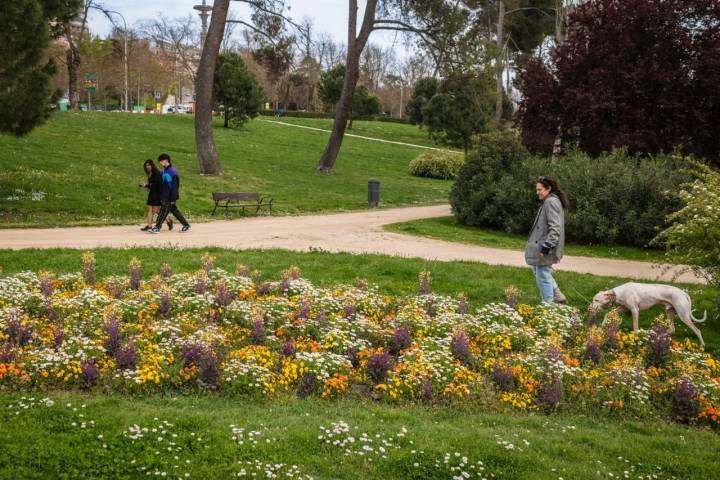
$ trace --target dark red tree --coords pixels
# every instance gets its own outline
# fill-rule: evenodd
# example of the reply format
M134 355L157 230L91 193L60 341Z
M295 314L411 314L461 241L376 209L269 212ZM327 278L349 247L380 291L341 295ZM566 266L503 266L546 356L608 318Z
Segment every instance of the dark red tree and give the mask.
M720 0L591 0L577 6L571 15L567 39L554 53L550 67L530 63L521 72L518 83L524 97L518 116L527 146L533 150L546 153L552 149L551 131L553 119L559 119L565 142L577 142L582 149L593 155L618 147L627 147L630 152L650 154L672 150L681 145L689 152L717 160L720 150L720 143L711 140L718 138L718 112L720 96L713 85L720 85Z

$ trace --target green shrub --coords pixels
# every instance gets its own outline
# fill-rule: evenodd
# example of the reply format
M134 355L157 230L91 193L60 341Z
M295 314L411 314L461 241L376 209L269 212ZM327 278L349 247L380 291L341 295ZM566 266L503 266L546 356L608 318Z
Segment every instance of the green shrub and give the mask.
M572 205L566 216L566 236L569 241L591 244L646 246L666 224L666 216L682 206L678 199L668 199L664 192L676 190L690 178L687 161L664 155L653 158L641 158L628 155L625 150L617 150L594 159L579 151L571 151L559 161L553 163L549 159L531 156L521 145L517 136L511 133L496 132L478 137L478 147L470 152L450 196L453 211L461 223L499 229L510 233L527 234L531 226L539 203L535 195L535 180L540 174L557 176Z
M464 162L464 156L462 153L448 150L429 150L416 158L410 162L410 172L412 176L442 179L455 179Z
M669 257L676 262L691 266L695 273L705 278L713 285L720 286L720 173L704 165L698 165L698 178L695 182L686 184L682 190L673 196L682 200L683 207L669 216L670 226L658 235L654 242L667 245Z

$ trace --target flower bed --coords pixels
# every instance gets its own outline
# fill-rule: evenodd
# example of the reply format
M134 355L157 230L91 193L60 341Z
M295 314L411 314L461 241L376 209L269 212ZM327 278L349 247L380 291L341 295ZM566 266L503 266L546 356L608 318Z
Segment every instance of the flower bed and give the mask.
M46 272L0 277L0 388L17 390L74 389L101 389L132 393L211 390L236 395L280 395L284 393L330 398L342 395L359 395L386 401L414 401L440 404L470 401L488 408L551 412L560 409L579 412L599 411L636 417L667 418L719 428L720 362L691 341L673 342L666 319L659 317L651 330L630 334L619 329L619 317L612 313L602 325L591 325L575 307L514 305L517 292L511 289L509 302L470 307L462 294L457 299L431 293L429 272L421 273L419 295L407 298L390 297L359 280L356 286L316 287L291 267L277 282L262 282L258 273L239 268L235 275L212 267L212 258L205 256L201 271L173 275L168 267L149 281L141 281L141 265L133 259L127 277L112 277L95 282L93 256L86 255L84 272L57 277Z

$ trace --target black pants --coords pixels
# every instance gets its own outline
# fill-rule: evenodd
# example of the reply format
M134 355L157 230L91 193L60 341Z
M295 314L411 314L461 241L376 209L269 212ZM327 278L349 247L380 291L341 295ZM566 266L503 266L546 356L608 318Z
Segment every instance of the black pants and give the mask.
M178 209L175 203L174 202L170 203L162 203L161 209L156 221L156 228L159 230L166 219L169 213L172 213L177 220L184 226L188 225L188 223L184 217Z

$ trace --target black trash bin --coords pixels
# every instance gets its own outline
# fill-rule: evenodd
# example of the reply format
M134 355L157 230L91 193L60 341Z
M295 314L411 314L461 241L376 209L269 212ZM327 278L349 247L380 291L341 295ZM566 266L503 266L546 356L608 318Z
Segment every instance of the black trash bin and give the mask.
M368 202L370 206L378 207L380 198L380 182L376 180L369 180L368 183Z

